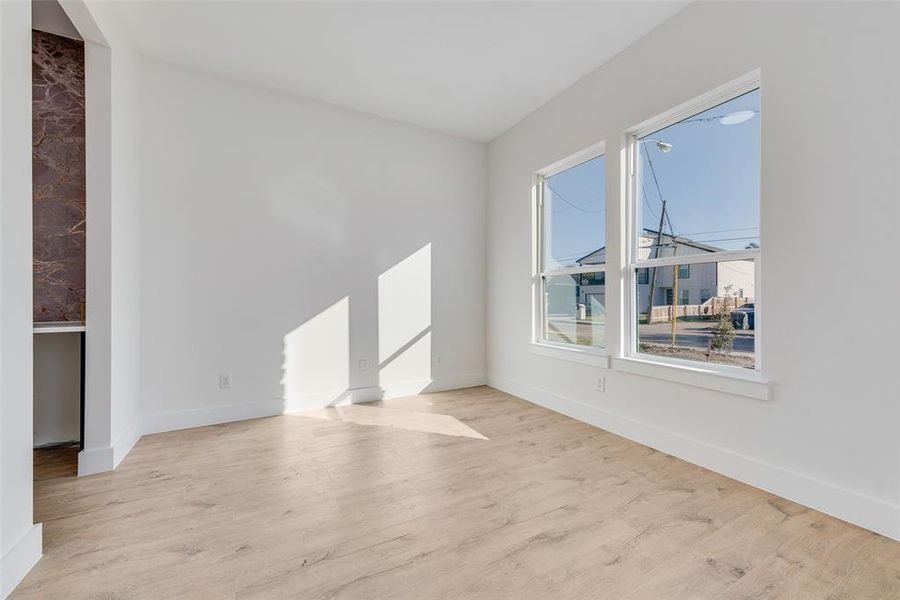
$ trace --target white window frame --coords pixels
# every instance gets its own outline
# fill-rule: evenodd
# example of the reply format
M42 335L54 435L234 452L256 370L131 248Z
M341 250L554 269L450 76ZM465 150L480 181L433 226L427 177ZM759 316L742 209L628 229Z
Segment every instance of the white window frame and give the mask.
M750 377L761 380L763 360L762 330L759 326L762 321L759 305L762 290L761 283L762 262L760 249L716 252L638 260L638 249L641 227L641 207L637 184L639 157L639 139L756 89L761 89L760 72L757 70L683 104L654 118L644 122L626 132L626 229L627 233L626 254L626 291L623 315L626 321L624 357L649 363L703 370L744 379ZM755 344L755 369L658 356L640 352L638 338L637 269L692 264L727 262L738 260L754 260ZM757 222L762 222L758 212Z
M607 339L601 347L559 342L547 340L544 335L545 312L544 291L544 282L547 277L573 274L607 272L607 264L544 270L544 205L543 192L545 179L591 160L605 155L605 142L602 141L559 161L554 163L536 172L533 180L534 250L534 262L532 271L533 309L532 343L537 349L537 353L547 355L547 351L562 350L567 351L564 355L554 354L558 358L562 358L603 367L608 365ZM606 204L604 200L604 236L606 232ZM581 355L572 357L570 353Z

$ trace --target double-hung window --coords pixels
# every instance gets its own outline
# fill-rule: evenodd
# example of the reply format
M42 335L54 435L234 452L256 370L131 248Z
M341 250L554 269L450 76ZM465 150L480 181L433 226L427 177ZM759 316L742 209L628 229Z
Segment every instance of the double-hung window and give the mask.
M605 165L602 143L543 171L536 178L538 241L536 284L536 342L589 349L602 349L605 344L606 304Z
M662 362L697 361L735 368L760 368L758 355L760 247L759 211L760 149L760 94L758 81L747 81L653 121L628 135L629 212L628 243L630 306L627 353L632 356Z

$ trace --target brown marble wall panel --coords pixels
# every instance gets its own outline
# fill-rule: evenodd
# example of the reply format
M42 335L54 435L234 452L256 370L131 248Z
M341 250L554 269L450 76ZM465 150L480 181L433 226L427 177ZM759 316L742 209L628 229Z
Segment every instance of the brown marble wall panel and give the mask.
M82 320L85 297L85 219L86 213L84 75L84 48L81 42L43 32L33 31L33 292L34 318L36 322Z

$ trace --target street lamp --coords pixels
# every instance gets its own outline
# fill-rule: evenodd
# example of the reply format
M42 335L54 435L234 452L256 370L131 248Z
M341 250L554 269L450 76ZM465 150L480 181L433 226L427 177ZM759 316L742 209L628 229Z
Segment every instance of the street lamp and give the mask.
M668 153L673 149L673 145L664 141L655 139L644 138L639 140L641 142L655 142L656 146L661 153Z
M656 234L656 239L654 245L657 249L657 257L662 243L662 232L667 216L667 201L662 195L650 155L647 151L648 162L658 192L660 196L661 204L660 222ZM676 339L677 312L678 276L678 265L672 265L673 290L673 303L671 315L672 330L671 334L673 347L675 345ZM653 296L655 292L656 276L656 267L649 268L648 295L647 324L652 324L653 312ZM658 139L644 138L639 142L654 142L661 153L667 153L673 150L673 144ZM677 250L673 231L673 255Z

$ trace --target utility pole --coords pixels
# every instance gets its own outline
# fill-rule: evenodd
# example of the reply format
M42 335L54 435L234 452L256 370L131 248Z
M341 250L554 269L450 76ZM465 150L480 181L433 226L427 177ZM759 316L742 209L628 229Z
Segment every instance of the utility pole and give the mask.
M678 303L678 282L679 278L678 275L679 265L675 264L672 268L673 284L672 314L671 316L671 345L676 346L677 313Z
M662 231L666 216L666 200L661 198L662 206L660 220L655 241L650 250L650 254L647 258L658 258L662 240ZM647 321L648 325L652 323L653 295L654 296L656 277L656 267L651 267L649 272L648 301L648 312ZM656 256L652 256L654 247L656 248Z

